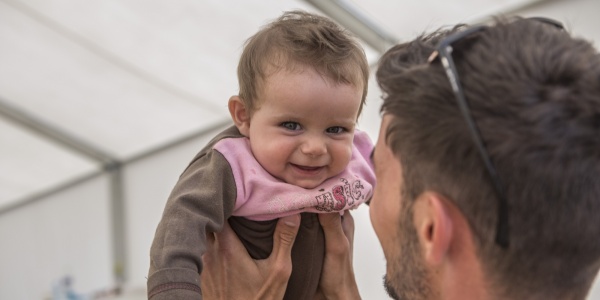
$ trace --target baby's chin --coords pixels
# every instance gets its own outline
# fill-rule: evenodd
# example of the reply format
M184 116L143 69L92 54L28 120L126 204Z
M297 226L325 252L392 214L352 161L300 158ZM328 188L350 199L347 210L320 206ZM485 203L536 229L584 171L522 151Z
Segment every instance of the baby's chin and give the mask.
M336 176L330 176L332 177L328 177L321 180L289 180L291 181L281 180L289 184L291 184L308 190L317 188L324 184L326 181Z
M335 177L343 173L343 170L333 175L329 174L322 176L318 176L319 178L304 178L299 178L289 174L280 174L280 176L277 176L270 173L272 176L278 179L283 182L303 188L308 190L318 188L323 184L330 179Z
M313 189L318 187L326 181L327 180L323 180L318 182L308 182L304 181L294 182L295 181L289 182L284 180L284 182L306 189Z

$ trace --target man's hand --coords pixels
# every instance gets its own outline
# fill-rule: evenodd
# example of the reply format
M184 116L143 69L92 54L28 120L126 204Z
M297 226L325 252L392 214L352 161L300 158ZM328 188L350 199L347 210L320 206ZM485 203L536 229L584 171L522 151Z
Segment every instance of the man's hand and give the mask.
M320 223L323 228L326 242L325 260L318 291L316 299L360 299L358 288L355 279L353 268L353 250L354 228L354 222L350 212L346 211L342 218L339 213L323 214L319 214L319 219Z
M218 299L282 299L284 295L292 269L291 250L299 228L300 220L300 215L295 215L282 218L278 221L274 236L273 250L269 258L262 260L255 260L250 257L240 240L226 222L222 232L214 235L209 235L207 252L202 257L204 268L200 276L203 299L207 300Z

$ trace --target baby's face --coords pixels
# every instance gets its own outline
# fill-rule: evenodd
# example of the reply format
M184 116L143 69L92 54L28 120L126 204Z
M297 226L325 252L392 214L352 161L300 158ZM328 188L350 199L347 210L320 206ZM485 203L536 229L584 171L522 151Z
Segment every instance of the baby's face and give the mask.
M362 88L347 84L336 84L322 76L309 67L300 71L292 72L281 70L269 76L263 83L259 96L257 109L251 116L248 135L253 153L260 164L272 175L288 183L305 188L314 188L329 178L341 173L347 165L351 157L354 131L362 95Z

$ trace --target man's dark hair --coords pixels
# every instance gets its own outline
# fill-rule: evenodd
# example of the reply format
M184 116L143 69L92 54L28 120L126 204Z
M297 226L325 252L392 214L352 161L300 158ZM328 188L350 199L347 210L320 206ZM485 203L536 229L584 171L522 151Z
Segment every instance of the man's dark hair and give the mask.
M472 230L485 273L492 282L492 292L511 299L546 294L584 299L600 267L600 56L590 43L570 36L568 32L535 20L516 18L510 20L497 20L495 25L453 44L453 56L471 113L480 131L486 148L502 182L509 205L509 247L505 249L494 243L498 215L496 193L462 116L440 60L428 63L427 59L441 38L461 28L421 36L414 41L394 47L382 57L376 76L384 95L383 112L394 116L386 134L386 142L401 161L407 201L412 201L425 190L434 190L451 199L464 214Z

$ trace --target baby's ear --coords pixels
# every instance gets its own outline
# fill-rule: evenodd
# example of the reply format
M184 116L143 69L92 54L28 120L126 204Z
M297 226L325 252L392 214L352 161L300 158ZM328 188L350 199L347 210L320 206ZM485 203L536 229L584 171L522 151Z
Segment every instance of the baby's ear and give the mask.
M229 111L231 115L233 121L236 127L237 127L241 134L247 137L249 136L250 118L250 113L247 108L242 99L238 96L232 96L229 100L228 105Z

